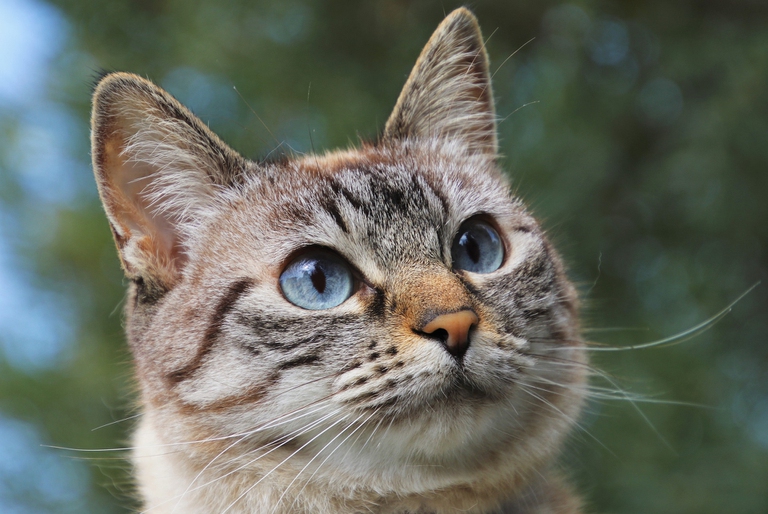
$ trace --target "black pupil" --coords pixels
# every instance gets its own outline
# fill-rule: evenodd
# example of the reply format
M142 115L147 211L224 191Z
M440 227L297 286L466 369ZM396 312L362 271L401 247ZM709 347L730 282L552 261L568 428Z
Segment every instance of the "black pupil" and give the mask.
M470 232L464 233L464 246L466 250L467 254L474 264L478 263L480 259L480 248L477 242Z
M326 277L322 269L316 264L315 265L310 276L313 285L318 292L318 293L323 294L325 290L326 286Z

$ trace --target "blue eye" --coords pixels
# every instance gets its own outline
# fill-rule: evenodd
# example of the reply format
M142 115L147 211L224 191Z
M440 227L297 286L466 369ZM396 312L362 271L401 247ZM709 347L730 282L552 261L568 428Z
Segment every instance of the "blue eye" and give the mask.
M339 257L327 251L316 251L299 256L290 262L280 276L279 283L283 293L287 300L296 305L305 309L314 310L328 309L339 305L351 296L353 288L353 277L349 266Z
M493 272L499 268L504 258L504 248L500 237L496 230L486 223L478 220L470 220L461 226L453 243L451 252L452 254L453 268L483 274Z

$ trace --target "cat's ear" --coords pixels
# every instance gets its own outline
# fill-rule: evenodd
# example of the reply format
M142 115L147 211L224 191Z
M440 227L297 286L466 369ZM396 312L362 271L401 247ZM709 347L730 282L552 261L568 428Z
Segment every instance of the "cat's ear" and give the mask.
M461 140L472 151L496 156L497 151L496 121L490 80L489 63L479 26L473 14L464 7L451 12L438 27L422 51L399 97L393 112L386 123L383 140L396 139L439 137Z
M175 283L186 260L185 245L196 224L215 201L216 192L234 183L245 167L245 161L227 146L187 109L163 90L141 77L124 73L114 73L100 80L94 92L91 128L93 166L100 196L108 217L124 270L129 278L140 281L156 289L169 290Z

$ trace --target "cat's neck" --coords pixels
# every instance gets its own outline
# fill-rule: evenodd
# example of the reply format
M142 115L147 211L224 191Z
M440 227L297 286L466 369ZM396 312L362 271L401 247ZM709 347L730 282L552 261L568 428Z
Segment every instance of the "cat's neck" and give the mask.
M160 438L154 425L160 421L148 414L143 417L134 439L134 462L141 494L146 502L144 511L156 514L264 513L279 514L350 514L364 512L383 514L436 514L462 512L532 514L550 512L567 514L579 512L579 501L562 479L544 464L540 469L528 469L525 474L501 473L499 478L460 482L443 487L427 487L405 494L380 487L362 487L355 485L337 472L330 476L316 473L319 468L305 458L297 458L295 444L269 451L247 453L234 462L225 458L203 461L197 456L194 446L205 442L174 444ZM232 443L228 441L223 444L225 449ZM241 472L246 465L249 473ZM213 441L208 444L218 444L222 441Z

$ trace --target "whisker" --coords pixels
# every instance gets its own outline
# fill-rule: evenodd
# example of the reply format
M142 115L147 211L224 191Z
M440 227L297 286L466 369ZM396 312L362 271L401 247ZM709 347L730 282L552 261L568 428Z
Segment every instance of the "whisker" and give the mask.
M174 500L178 500L189 492L201 489L217 482L251 465L267 455L279 449L292 440L308 432L326 420L339 413L341 409L337 409L323 417L301 428L267 443L257 448L250 450L239 457L244 457L274 445L270 450L224 474L216 478L192 488L179 495L170 498L156 505L149 509L144 510L139 514L144 514L154 509L170 502Z
M244 440L255 431L245 435L228 446L212 459L195 477L190 483L184 492L182 493L172 511L172 513L175 512L183 498L190 490L194 484L205 471L211 466L223 455L232 448ZM288 423L322 409L321 408L309 413L304 413L289 420L283 423ZM273 441L259 448L260 449L264 448L275 442ZM262 428L258 430L263 430L267 428ZM271 425L275 427L279 425Z
M365 432L360 432L353 442L350 444L350 448L347 451L342 460L346 459L346 457L352 449L363 434ZM381 407L379 407L374 410L370 416L363 421L360 428L366 423L370 420L370 418L377 414ZM378 422L381 423L381 420Z
M241 437L245 435L251 435L261 428L257 428L240 433L195 440L142 446L142 449L151 448L156 448L175 447L214 442ZM86 453L132 451L139 448L133 446L90 449L69 447L57 445L41 445L44 447L59 450ZM344 372L341 370L291 387L277 393L272 397L278 397L283 394L328 378L335 378ZM268 423L273 423L299 411L308 406L304 406L274 418L261 427L265 429L277 426L283 423L271 425ZM333 393L315 401L314 405L330 398L335 395ZM142 413L138 413L135 417L141 416ZM126 420L120 420L114 423ZM95 430L102 427L97 427Z
M566 389L584 391L590 400L609 400L607 401L631 400L642 403L682 406L699 408L714 409L714 407L702 404L690 402L659 399L646 396L637 393L633 393L617 388L612 388L604 387L593 384L574 385L572 384L562 384L540 376L532 376L528 379L557 387ZM553 393L562 395L563 393L552 391Z
M536 39L536 37L532 37L532 38L525 42L508 56L496 69L491 76L491 79L493 79L503 66L513 57L525 47Z
M663 444L666 446L677 456L677 453L668 441L661 434L634 400L627 395L610 376L601 372L600 376L607 381L621 392L634 409L646 423Z
M241 99L246 105L253 114L259 121L264 127L273 139L277 145L276 149L283 145L283 142L279 141L275 136L268 126L248 102L235 85L233 88Z
M608 373L588 365L588 369L595 375L607 381L615 390L606 390L613 393L617 393L620 397L607 398L613 400L624 400L628 401L645 422L662 442L672 451L676 453L674 449L664 437L660 433L638 405L636 404L640 401L647 403L665 403L662 401L652 402L650 401L646 402L630 394L620 387L614 378ZM668 402L671 404L677 404L674 402ZM695 406L695 404L687 404L691 406ZM538 378L543 379L543 377Z
M323 430L300 447L279 463L243 492L220 513L225 514L240 500L277 469L307 446L313 442L322 435L329 430L344 420L345 418L338 420Z
M538 353L526 352L525 355L545 360L551 363L566 366L570 366L576 368L582 368L593 373L601 373L602 371L587 363L556 356L539 354Z
M291 509L303 492L307 485L311 482L315 475L323 465L333 454L337 450L356 432L361 428L377 413L379 409L377 409L372 413L354 430L337 445L331 452L320 464L305 483L305 484L302 488L298 493L291 506Z
M281 436L274 440L259 447L246 452L240 457L245 457L270 446L278 445L256 458L251 460L216 480L215 481L230 475L247 467L256 462L260 459L278 449L288 442L310 431L323 423L323 422L341 412L341 409L337 409L310 423Z
M499 125L500 124L506 121L506 120L517 112L526 107L532 105L542 102L539 100L535 100L523 104L521 105L499 121Z
M374 436L376 432L385 418L382 417L376 425L373 430L369 436L363 444L357 454L358 458L363 450Z
M551 402L539 395L529 390L528 389L526 384L521 384L521 390L529 394L562 416L585 433L602 447L616 457L615 453L611 450L580 423L572 417L566 414Z
M239 439L238 439L229 445L217 455L206 464L203 468L193 479L184 491L179 497L176 504L171 511L172 514L176 511L180 504L183 499L195 483L205 471L219 459L223 455L232 448L247 438L249 436L245 435Z
M653 341L634 345L622 346L613 346L601 345L603 346L584 347L583 350L594 352L610 352L636 350L658 347L672 346L687 341L708 330L730 313L734 306L761 284L760 280L751 286L723 309L714 315L700 323L690 328L668 337ZM602 343L591 343L595 345L599 345ZM557 348L551 348L549 350L559 349Z
M143 413L138 413L133 415L117 420L101 425L90 430L93 431L91 432L110 426L117 424L134 419L139 418L142 414Z
M323 451L357 422L357 421L365 415L361 413L357 418L335 436L318 451L297 474L284 490L271 512L275 511L290 488L304 471L310 466L315 459L321 455ZM335 448L318 467L310 477L307 483L313 478L315 474L335 451ZM297 496L297 498L305 488L302 488ZM340 446L349 436L338 445ZM352 436L357 429L350 434Z
M615 332L644 331L646 332L650 330L648 327L595 327L591 328L586 328L581 331L586 333L590 333Z

